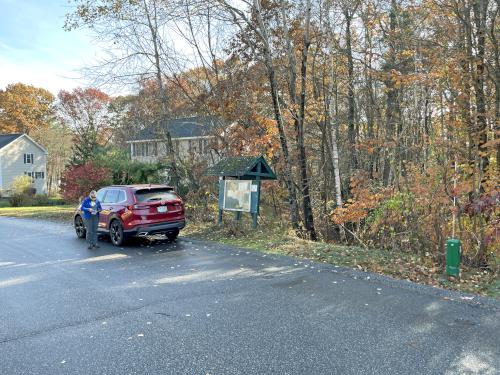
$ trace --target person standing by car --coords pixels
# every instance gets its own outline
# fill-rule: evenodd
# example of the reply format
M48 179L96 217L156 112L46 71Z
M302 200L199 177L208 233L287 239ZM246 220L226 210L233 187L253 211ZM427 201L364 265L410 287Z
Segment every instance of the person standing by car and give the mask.
M81 205L81 209L83 218L85 223L86 233L86 239L89 245L87 249L98 248L100 247L97 244L97 232L99 220L99 213L102 209L101 204L97 198L96 190L92 190L87 198L84 199Z

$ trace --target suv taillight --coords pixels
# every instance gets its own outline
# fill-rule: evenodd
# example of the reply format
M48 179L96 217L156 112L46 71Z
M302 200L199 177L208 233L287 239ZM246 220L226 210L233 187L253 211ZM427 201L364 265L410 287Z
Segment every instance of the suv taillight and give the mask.
M146 205L142 205L136 204L134 205L129 205L127 208L132 211L132 210L136 210L147 209L150 207Z

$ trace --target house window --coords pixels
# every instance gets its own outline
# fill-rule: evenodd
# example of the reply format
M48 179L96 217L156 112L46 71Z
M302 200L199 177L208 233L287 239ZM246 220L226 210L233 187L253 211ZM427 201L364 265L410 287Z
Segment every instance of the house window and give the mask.
M26 172L25 170L24 174L31 178L32 183L36 182L35 181L35 172Z
M143 156L156 156L157 154L157 143L155 142L147 142L149 143L144 143L143 146L144 150L143 151Z
M146 146L148 144L142 143L135 143L133 149L133 156L139 156L141 157L146 156L146 151L147 153Z
M158 153L157 146L157 142L149 142L144 145L145 147L145 156L157 156L157 151Z
M34 172L35 176L35 179L43 179L45 178L43 170L42 172Z
M138 157L138 156L142 156L142 143L133 143L133 147L132 152L133 152L133 156Z
M24 154L24 164L34 164L34 156L31 152L30 154Z

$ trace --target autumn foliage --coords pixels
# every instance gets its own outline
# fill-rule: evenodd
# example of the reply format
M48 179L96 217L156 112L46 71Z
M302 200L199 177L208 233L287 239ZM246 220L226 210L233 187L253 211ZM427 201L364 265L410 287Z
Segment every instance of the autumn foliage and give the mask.
M94 88L76 88L70 92L63 90L58 93L58 101L57 112L59 120L72 130L74 137L73 154L70 162L73 166L83 164L92 158L99 147L107 145L112 135L110 127L111 120L110 111L110 106L111 98L103 92Z
M105 67L107 80L135 76L139 77L140 89L128 108L126 129L139 131L165 117L212 115L226 120L227 128L218 130L211 145L218 156L264 154L280 178L272 189L273 207L298 235L311 239L389 249L432 259L434 270L443 266L446 240L455 236L463 241L463 262L494 272L499 245L498 220L498 199L500 164L500 45L498 2L433 0L421 2L382 1L319 2L265 1L241 2L238 12L226 1L210 2L213 8L202 17L187 3L186 19L175 20L183 25L196 62L184 65L193 56L159 55L157 61L170 61L176 66L175 73L157 64L151 71L151 61L140 56L155 56L154 45L170 45L167 34L145 29L142 19L158 17L139 2L109 9L92 2L77 0L78 10L68 20L94 27L98 37L111 37L116 44L129 46L128 54L111 55ZM201 166L179 163L190 191L205 190L204 181L192 172L202 170ZM158 2L164 15L176 8L175 2ZM129 22L142 31L139 44L136 33L127 33ZM207 25L207 33L199 33L198 25ZM168 94L162 97L161 85Z
M357 172L350 181L350 188L352 197L347 200L343 206L334 208L332 215L332 219L335 224L356 223L361 223L369 214L373 210L379 206L383 198L389 196L391 189L376 188L367 183L368 179L367 178L366 173Z
M0 133L24 133L29 134L36 130L42 130L48 127L50 121L54 113L53 103L55 98L50 92L42 88L38 88L31 85L27 85L19 83L8 85L4 90L0 90Z
M96 190L112 182L112 173L108 168L98 167L91 161L81 165L71 166L63 174L61 185L61 192L65 200L69 202L76 202L83 197L87 195L90 191L94 189Z

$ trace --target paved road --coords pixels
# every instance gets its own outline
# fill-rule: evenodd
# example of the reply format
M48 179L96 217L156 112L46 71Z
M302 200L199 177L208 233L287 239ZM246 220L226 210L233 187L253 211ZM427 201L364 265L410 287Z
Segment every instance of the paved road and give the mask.
M0 218L0 374L213 374L498 374L500 370L500 308L497 300L474 298L351 270L184 239L175 242L139 242L123 248L115 248L103 241L99 250L89 251L68 225L20 219Z

